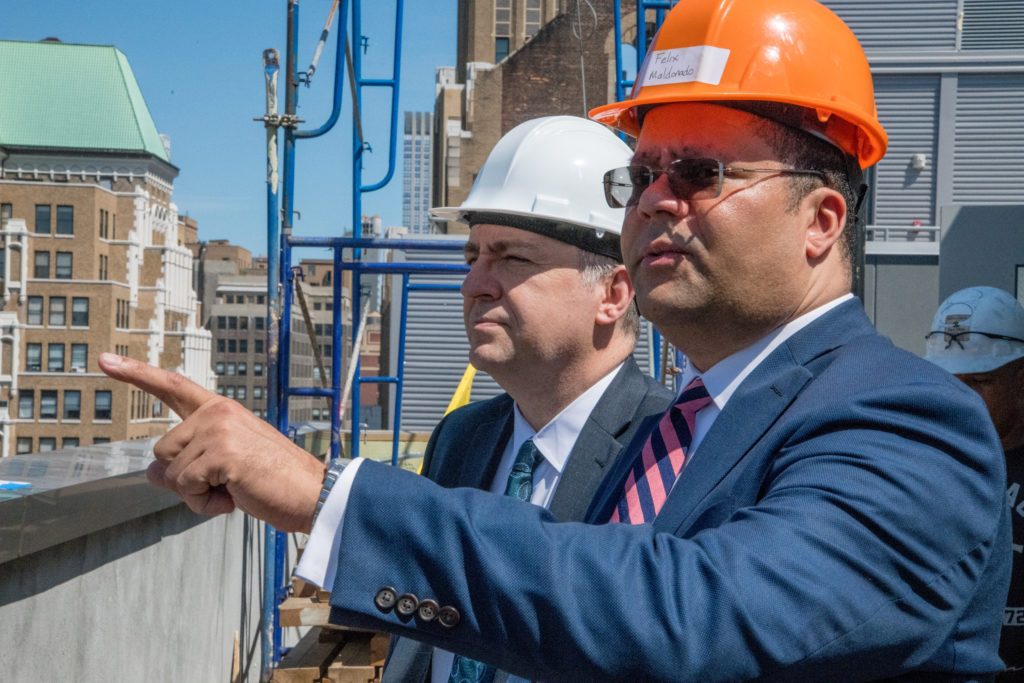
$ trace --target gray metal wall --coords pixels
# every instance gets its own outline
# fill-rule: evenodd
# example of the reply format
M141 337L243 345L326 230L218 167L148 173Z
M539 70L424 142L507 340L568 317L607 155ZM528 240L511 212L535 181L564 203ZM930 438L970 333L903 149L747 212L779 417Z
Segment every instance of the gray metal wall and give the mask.
M1016 293L1018 267L1024 264L1024 224L1018 210L1024 196L1024 3L1019 0L822 0L852 27L865 49L873 70L879 116L891 140L886 157L868 174L873 184L867 219L869 235L865 273L865 307L878 329L904 348L923 354L923 339L938 303L955 289L986 283ZM924 167L914 162L917 155L923 156Z

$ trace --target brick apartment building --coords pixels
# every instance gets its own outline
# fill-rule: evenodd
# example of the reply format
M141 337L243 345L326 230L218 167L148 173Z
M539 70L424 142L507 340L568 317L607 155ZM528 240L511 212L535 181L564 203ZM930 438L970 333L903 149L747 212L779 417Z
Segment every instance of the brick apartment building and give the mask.
M198 301L191 286L192 258L184 244L196 241L196 222L179 217L171 196L178 169L172 165L165 141L159 136L125 56L114 47L46 42L0 41L0 212L0 456L160 435L176 420L167 408L144 393L109 379L97 368L98 354L112 350L184 374L205 387L214 387L210 364L210 334L197 325Z

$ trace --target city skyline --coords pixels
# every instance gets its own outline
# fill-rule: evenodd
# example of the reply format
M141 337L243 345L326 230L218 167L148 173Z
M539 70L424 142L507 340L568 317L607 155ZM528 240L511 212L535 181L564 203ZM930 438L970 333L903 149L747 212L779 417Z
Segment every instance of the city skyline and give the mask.
M32 42L53 36L64 42L115 46L126 55L159 132L170 139L171 163L180 169L172 199L181 213L198 221L200 240L227 239L259 256L267 253L266 232L265 131L254 119L266 113L262 51L273 47L284 55L287 3L260 3L241 13L237 8L192 1L147 3L144 9L106 0L86 4L56 0L19 7L17 12L6 12L0 39ZM350 92L346 82L341 116L335 129L321 138L297 143L294 234L304 236L335 236L351 230L351 134ZM407 110L432 110L434 95L434 67L455 64L455 0L432 3L405 3L399 117ZM363 78L385 78L391 75L394 2L363 3ZM300 129L318 128L330 114L335 40L339 22L336 16L310 87L300 86L298 94ZM381 88L364 89L364 134L371 147L364 155L364 184L384 178L388 153L386 137L388 99ZM383 190L363 195L362 214L380 214L385 226L402 224L401 144L402 130L396 138L396 167L393 179ZM299 26L298 71L306 71L331 5L328 0L303 3ZM283 77L278 91L283 112Z

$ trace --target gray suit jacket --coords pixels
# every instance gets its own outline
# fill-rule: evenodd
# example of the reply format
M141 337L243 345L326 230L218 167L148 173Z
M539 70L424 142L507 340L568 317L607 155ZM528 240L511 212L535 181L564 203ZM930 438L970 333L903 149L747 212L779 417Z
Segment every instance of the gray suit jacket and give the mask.
M592 411L575 444L548 509L561 521L579 521L583 519L598 486L621 451L631 440L645 418L664 413L673 397L673 393L642 372L630 355ZM422 469L425 476L447 488L464 487L489 489L505 447L513 431L513 400L506 393L489 400L471 404L450 413L436 427L427 446ZM393 638L381 683L427 680L433 647L405 638Z

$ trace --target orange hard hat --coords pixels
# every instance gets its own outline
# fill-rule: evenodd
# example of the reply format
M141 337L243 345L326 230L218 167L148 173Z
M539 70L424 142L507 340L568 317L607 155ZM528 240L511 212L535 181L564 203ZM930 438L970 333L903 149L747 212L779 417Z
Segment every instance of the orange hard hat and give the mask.
M869 64L857 38L838 16L815 0L681 0L667 15L640 68L629 100L592 109L590 117L637 137L640 126L638 108L665 103L701 101L782 103L802 108L802 118L796 126L828 140L867 168L883 158L888 138L878 119Z

